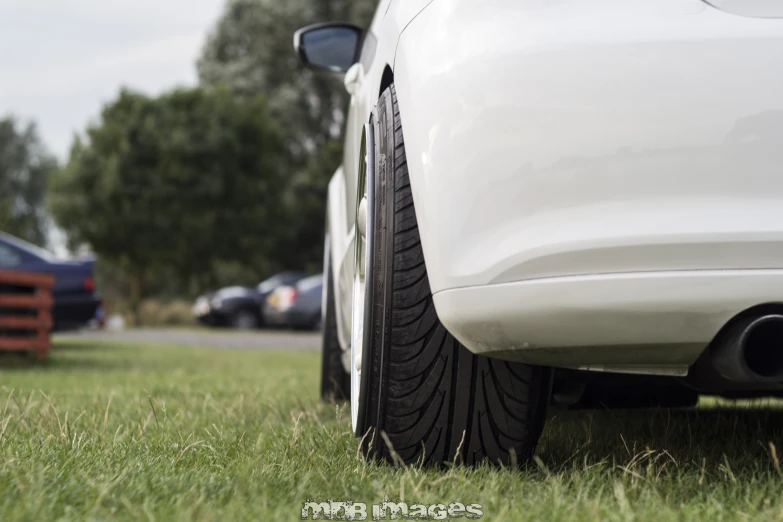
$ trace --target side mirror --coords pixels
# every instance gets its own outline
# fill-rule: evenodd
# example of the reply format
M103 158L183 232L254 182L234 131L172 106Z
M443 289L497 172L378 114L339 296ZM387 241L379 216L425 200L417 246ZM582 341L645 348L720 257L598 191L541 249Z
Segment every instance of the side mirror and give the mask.
M303 63L318 68L338 73L345 73L359 58L361 37L363 32L359 27L348 23L324 23L303 28L297 31L294 36L294 47Z

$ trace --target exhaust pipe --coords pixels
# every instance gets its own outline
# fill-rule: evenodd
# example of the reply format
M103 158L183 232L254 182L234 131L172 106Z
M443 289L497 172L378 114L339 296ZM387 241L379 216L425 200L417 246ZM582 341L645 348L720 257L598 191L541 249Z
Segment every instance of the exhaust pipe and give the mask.
M714 368L723 378L736 383L783 382L783 315L768 314L743 318L728 328L720 338L716 340L712 355Z

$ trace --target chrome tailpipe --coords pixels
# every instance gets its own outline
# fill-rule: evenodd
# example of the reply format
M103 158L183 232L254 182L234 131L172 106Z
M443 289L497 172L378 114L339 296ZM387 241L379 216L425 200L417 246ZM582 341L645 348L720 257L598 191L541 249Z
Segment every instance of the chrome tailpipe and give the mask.
M775 314L765 314L737 319L735 323L729 326L715 342L712 352L712 365L720 376L735 383L775 383L783 382L783 315Z

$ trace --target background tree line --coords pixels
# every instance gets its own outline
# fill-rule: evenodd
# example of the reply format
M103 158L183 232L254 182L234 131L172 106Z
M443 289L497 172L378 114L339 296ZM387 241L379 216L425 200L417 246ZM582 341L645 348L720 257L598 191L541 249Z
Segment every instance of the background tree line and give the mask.
M22 238L39 245L45 245L48 221L44 206L48 181L57 168L57 162L46 150L33 123L23 123L10 116L0 119L0 230Z
M221 16L207 38L197 65L199 85L151 97L125 89L105 106L98 119L76 137L66 162L59 168L41 144L33 125L26 126L10 118L0 121L0 228L43 246L46 242L48 216L52 215L73 249L87 247L98 255L99 281L108 297L127 298L137 303L144 296L189 296L220 284L253 284L280 269L320 270L327 182L339 163L347 97L340 79L302 68L291 46L293 32L301 26L328 20L347 20L367 27L377 0L228 0Z

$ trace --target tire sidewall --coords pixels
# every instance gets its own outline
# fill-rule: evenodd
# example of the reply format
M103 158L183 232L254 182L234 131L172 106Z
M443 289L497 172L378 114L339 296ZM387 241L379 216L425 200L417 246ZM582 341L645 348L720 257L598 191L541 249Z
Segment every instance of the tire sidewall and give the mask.
M392 274L394 229L394 178L395 174L394 155L394 119L392 94L390 88L383 93L373 114L371 123L372 135L368 144L368 153L371 147L373 152L367 179L368 209L368 223L367 239L368 259L365 292L365 307L361 389L357 429L357 435L364 438L365 447L378 446L377 434L368 434L368 427L383 429L388 350L390 346Z

